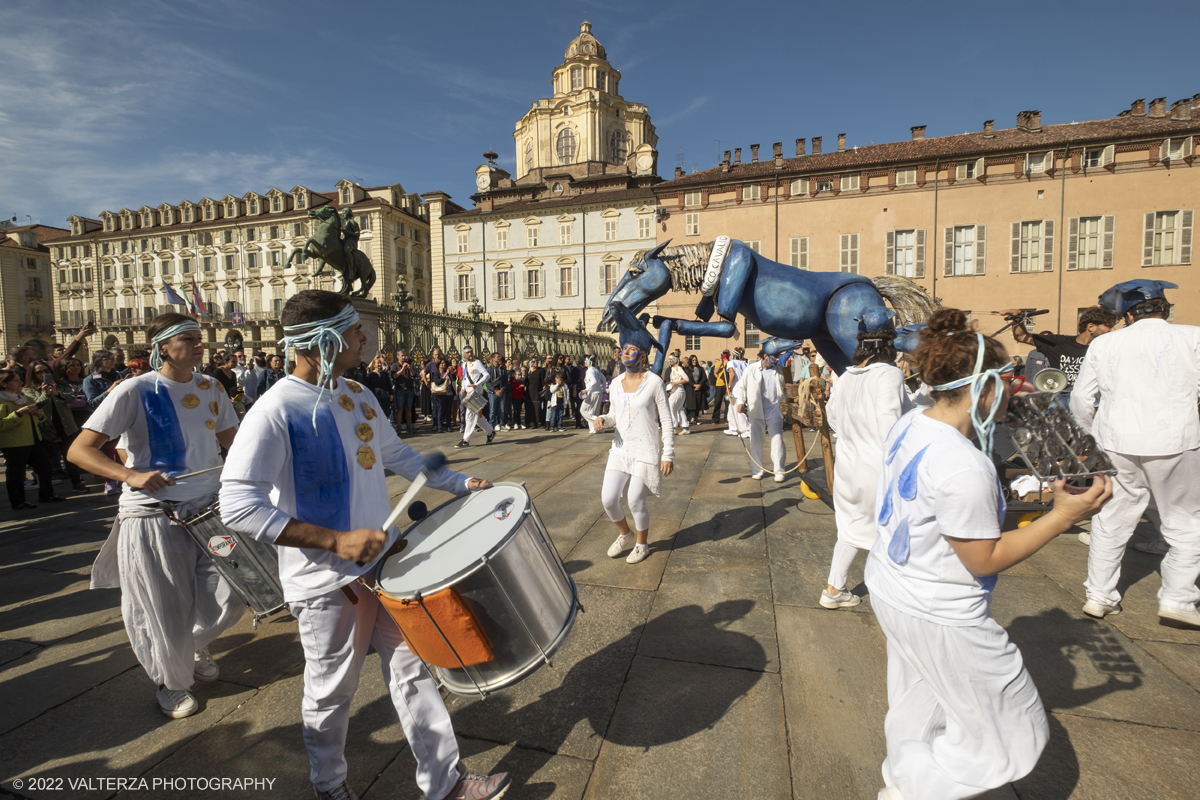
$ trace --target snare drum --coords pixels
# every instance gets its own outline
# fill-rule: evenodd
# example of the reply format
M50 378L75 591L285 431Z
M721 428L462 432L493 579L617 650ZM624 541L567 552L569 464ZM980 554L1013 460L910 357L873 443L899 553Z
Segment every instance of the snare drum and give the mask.
M468 410L476 414L484 414L488 406L487 400L481 394L471 393L466 396L463 401L463 406Z
M449 691L462 696L481 697L516 683L548 663L573 627L580 606L576 587L558 554L523 484L500 483L446 502L407 530L405 550L382 561L377 569L375 592L415 652Z
M276 547L225 527L220 518L219 502L213 502L198 513L185 519L176 519L210 558L221 575L254 612L256 624L258 618L272 614L284 607L284 594L280 580Z

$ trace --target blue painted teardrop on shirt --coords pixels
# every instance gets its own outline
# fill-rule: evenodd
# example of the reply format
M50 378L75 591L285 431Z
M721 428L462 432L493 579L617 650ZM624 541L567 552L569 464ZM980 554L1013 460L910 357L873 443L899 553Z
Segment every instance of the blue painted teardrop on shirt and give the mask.
M989 593L993 591L998 581L998 575L993 575L976 578L984 590Z
M890 465L895 457L913 423L911 421L906 427L897 437L890 447L885 460L885 464Z
M900 523L896 530L893 534L887 550L889 556L896 564L904 564L908 560L910 540L908 518L906 517Z
M894 505L892 487L889 486L885 492L883 502L879 513L878 520L879 524L888 525Z
M306 416L288 420L288 431L292 454L292 464L297 518L302 522L318 525L335 530L350 530L351 488L343 445L329 403L322 403L317 407L315 431L312 420Z
M904 468L899 477L897 486L900 496L904 499L910 501L914 500L917 494L918 482L918 471L921 462L930 445L926 445L926 447L919 451Z
M151 468L170 474L183 473L186 469L186 444L175 407L169 391L156 392L152 387L141 390L141 399L145 413Z

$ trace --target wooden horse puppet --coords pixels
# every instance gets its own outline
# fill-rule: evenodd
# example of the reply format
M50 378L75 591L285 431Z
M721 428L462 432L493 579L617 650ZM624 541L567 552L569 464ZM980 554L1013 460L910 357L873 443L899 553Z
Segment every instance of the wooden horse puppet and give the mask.
M925 321L938 303L916 284L902 277L886 276L872 279L852 273L805 271L764 258L742 242L722 236L714 242L668 247L669 241L636 256L605 305L600 329L646 324L649 315L637 316L651 303L672 290L701 294L694 321L656 316L651 322L658 333L654 371L660 373L672 333L727 338L736 335L735 317L740 314L766 334L777 338L763 345L768 354L786 353L807 338L838 375L850 364L860 331L893 326L889 301L904 325ZM711 322L714 313L721 319Z

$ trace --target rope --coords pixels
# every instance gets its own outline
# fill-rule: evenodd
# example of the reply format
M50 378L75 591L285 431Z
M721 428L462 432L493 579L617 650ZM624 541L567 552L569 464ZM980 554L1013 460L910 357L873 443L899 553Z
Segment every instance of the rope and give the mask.
M728 408L728 413L733 415L734 427L745 451L752 463L760 472L786 476L792 472L801 473L801 467L807 467L807 461L813 450L820 441L819 434L802 459L799 459L795 467L779 472L767 468L755 460L742 434L737 420L738 414L735 406ZM819 382L819 379L810 378L805 384L812 382Z

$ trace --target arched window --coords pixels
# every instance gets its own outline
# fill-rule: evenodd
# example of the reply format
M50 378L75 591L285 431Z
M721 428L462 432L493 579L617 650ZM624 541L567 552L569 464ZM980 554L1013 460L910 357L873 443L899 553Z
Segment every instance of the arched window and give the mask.
M619 129L612 132L610 144L612 160L613 165L624 165L628 154L628 138L625 131Z
M526 142L525 151L525 164L527 173L533 169L533 145L531 140Z
M573 163L576 153L576 143L573 131L569 128L565 128L558 133L557 142L557 153L560 163L565 164Z

